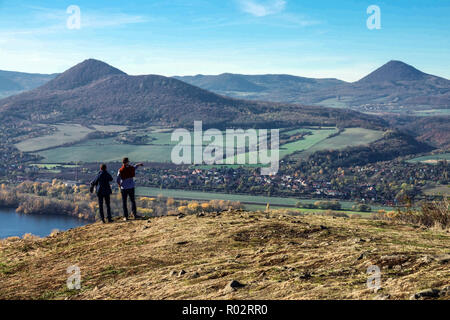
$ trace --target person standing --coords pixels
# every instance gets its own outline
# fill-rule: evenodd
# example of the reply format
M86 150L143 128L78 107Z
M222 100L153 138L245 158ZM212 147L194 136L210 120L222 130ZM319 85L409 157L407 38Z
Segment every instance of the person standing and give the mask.
M98 199L100 216L102 223L105 223L104 210L103 206L103 202L105 202L107 211L107 221L112 222L111 210L110 201L110 197L112 193L112 190L109 182L113 181L113 177L108 173L106 164L102 164L100 168L100 172L98 173L96 177L91 183L91 192L95 191L94 190L94 186L96 188L96 192Z
M141 162L133 166L130 163L128 158L124 158L122 162L123 164L119 170L117 176L117 182L121 191L123 206L124 217L124 221L128 221L128 211L127 200L129 197L132 207L132 214L135 219L140 218L137 214L137 210L135 198L135 184L134 180L135 174L136 169L144 165Z

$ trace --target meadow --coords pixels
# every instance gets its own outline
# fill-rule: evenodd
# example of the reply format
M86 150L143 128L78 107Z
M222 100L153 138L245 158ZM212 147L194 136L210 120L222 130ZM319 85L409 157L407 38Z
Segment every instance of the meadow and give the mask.
M105 132L107 133L124 131L127 127L123 126L105 126L97 125L90 128L77 124L58 124L53 126L56 130L51 134L25 140L15 145L21 152L34 152L47 149L54 148L67 144L81 141L87 138L88 134L97 131Z
M383 132L381 131L367 129L361 128L347 128L342 132L338 135L328 139L324 139L315 144L309 148L299 153L295 154L295 158L306 158L315 152L325 150L341 150L350 147L362 146L367 145L383 137Z
M412 163L419 162L433 164L437 164L437 162L441 160L445 160L450 161L450 153L442 153L444 154L439 154L424 156L416 158L407 161Z
M23 141L15 145L20 151L27 152L33 152L63 145L69 143L77 142L87 137L88 134L95 131L95 130L76 124L59 124L54 126L56 130L52 134L44 136L34 138Z

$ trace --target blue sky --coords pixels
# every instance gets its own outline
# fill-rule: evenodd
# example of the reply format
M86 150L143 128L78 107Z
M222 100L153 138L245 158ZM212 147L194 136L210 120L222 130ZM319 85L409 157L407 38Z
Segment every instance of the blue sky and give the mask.
M331 77L351 81L358 79L390 60L402 60L428 73L450 78L450 0L391 0L387 1L341 0L164 0L91 1L77 0L44 1L0 0L0 69L44 73L61 72L87 58L95 58L111 64L130 74L160 74L165 75L216 74L227 72L252 74L283 73L312 77ZM366 25L367 9L371 5L378 5L381 10L381 30L369 30ZM71 5L77 5L81 11L81 29L69 29L65 24L70 15L65 10Z

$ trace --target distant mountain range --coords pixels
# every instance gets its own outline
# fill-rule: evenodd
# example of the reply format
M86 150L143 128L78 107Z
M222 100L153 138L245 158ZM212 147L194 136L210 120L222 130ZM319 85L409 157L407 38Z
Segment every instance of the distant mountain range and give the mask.
M35 74L18 72L10 71L4 71L0 70L0 98L16 94L25 91L33 89L42 85L51 80L57 76L57 74Z
M206 126L223 127L237 126L250 127L281 127L301 124L322 125L358 126L376 128L386 127L386 123L380 118L349 110L338 110L330 108L250 101L225 97L175 79L157 75L131 76L101 61L89 59L71 68L45 84L32 90L0 100L0 121L22 119L45 123L53 123L63 121L86 123L122 124L135 125L159 124L171 126L192 126L195 120L202 120Z
M298 77L287 75L255 75L223 74L215 76L204 75L175 77L180 80L220 94L233 97L257 100L320 105L331 107L343 107L366 111L396 111L429 108L450 108L450 81L446 79L424 73L405 63L398 61L391 61L355 83L350 83L335 79L318 79Z
M405 63L398 61L391 61L358 81L351 83L336 79L318 79L279 74L255 75L232 74L184 76L177 76L173 78L203 89L225 96L240 99L289 103L296 103L306 105L318 105L329 107L351 108L360 111L377 112L392 111L396 112L429 109L450 109L450 80L427 74ZM9 96L39 87L56 78L59 74L34 74L6 71L0 71L0 98ZM58 78L59 89L71 89L67 86L79 87L104 74L105 70L101 66L97 66L92 70L85 70L86 75L93 78L86 78L72 79ZM110 74L123 75L127 74L113 67L114 71ZM51 90L54 83L41 89ZM71 70L72 74L77 70Z

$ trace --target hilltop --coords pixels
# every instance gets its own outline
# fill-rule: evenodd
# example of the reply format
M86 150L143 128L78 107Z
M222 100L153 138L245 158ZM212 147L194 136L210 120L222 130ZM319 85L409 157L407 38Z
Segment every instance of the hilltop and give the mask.
M441 300L450 298L442 289L450 285L449 251L450 234L442 231L434 231L408 225L399 225L383 221L311 215L297 217L275 213L249 212L238 210L194 216L170 216L104 225L94 224L60 233L41 239L31 237L7 239L0 242L0 299L238 299L409 299L412 295L430 288L441 289ZM382 271L381 282L382 290L376 293L366 288L367 268L371 265L378 265ZM82 291L66 290L67 267L77 265L81 268ZM244 287L234 289L227 286L233 280L240 282ZM432 296L437 292L428 291Z
M426 74L417 69L412 66L400 61L392 60L387 63L379 68L360 80L355 83L371 83L373 84L382 82L403 81L414 81L423 80L431 78L439 78L434 76Z

